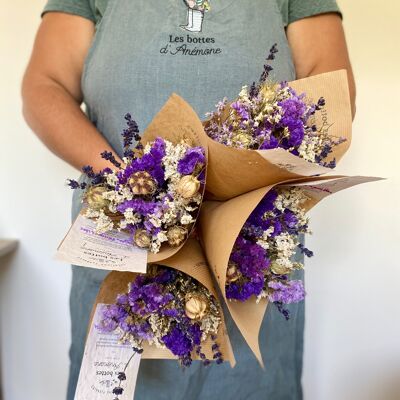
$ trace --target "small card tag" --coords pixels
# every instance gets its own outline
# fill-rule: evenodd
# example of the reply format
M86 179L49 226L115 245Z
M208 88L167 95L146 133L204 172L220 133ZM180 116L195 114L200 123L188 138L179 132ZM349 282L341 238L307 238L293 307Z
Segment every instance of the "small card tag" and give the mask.
M111 400L116 397L112 392L115 387L123 387L123 394L119 396L119 400L133 400L141 357L138 353L135 353L130 345L124 345L119 343L119 336L111 333L102 333L95 327L100 323L101 317L101 309L105 304L97 304L96 311L87 340L74 400ZM117 375L121 372L125 372L126 380L120 382Z
M139 248L133 245L129 234L115 230L102 234L95 233L95 223L91 220L79 215L71 227L58 249L55 258L58 260L85 267L110 270L136 272L141 273L145 273L147 268L147 251Z
M284 149L278 148L279 149L267 150L259 150L257 151L264 159L273 164L292 173L303 176L309 176L322 175L332 171L330 169L322 166L316 163L312 163L307 161L292 154Z

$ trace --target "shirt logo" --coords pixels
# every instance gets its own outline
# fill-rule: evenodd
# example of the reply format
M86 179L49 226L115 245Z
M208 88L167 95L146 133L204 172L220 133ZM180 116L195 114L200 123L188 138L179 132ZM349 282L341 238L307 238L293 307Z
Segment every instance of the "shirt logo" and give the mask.
M180 27L185 30L191 32L202 32L204 18L205 14L210 10L210 1L204 0L183 0L187 8L187 20L186 25L181 25Z

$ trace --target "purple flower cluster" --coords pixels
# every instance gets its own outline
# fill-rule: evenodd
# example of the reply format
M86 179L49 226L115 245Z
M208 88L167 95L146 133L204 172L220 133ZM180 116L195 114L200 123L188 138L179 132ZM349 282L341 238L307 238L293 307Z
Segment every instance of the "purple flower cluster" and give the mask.
M206 156L204 147L191 147L186 143L175 144L159 137L143 146L141 142L137 124L128 113L125 117L128 127L122 132L124 147L124 166L112 152L105 151L100 155L111 163L115 170L107 168L96 174L91 166L85 166L82 171L91 180L90 184L70 180L66 183L73 189L87 190L83 200L87 203L86 216L96 221L96 231L101 234L116 228L131 233L133 244L155 253L159 252L164 243L177 247L188 237L201 204L205 181ZM193 187L189 193L185 186L190 176ZM129 147L136 141L134 148Z
M226 295L228 299L235 299L240 301L244 301L255 295L258 296L262 291L264 287L264 276L270 264L269 260L265 255L265 251L257 244L240 236L236 240L230 259L231 262L238 266L241 274L241 279L233 282L226 286Z
M201 344L203 332L200 321L190 319L185 312L185 296L188 287L198 288L199 284L189 277L175 270L165 267L153 267L149 274L139 275L130 285L128 293L119 295L115 304L108 305L103 308L101 324L97 328L104 332L113 332L117 330L121 333L121 337L131 342L135 348L140 349L144 341L158 341L178 357L183 366L190 366L192 359L191 354L194 350L207 365L209 362L201 351ZM222 356L219 352L219 348L214 340L213 349L214 355L219 353L215 360L220 360ZM154 318L162 326L158 332L150 322L150 318Z
M184 156L178 163L178 172L183 175L190 175L194 173L197 167L205 164L205 156L203 148L199 147L195 147L193 148L189 148L186 152Z
M125 184L134 172L145 171L149 173L152 177L161 187L164 183L164 176L163 159L165 155L165 142L162 138L158 137L151 146L150 152L145 154L141 157L133 158L127 167L119 172L118 176L120 184Z
M341 139L330 137L326 131L322 132L311 122L311 116L323 109L326 101L321 97L316 104L311 104L307 101L305 93L299 94L284 81L277 85L268 79L273 68L269 63L276 58L277 48L276 43L270 50L261 76L258 84L253 83L249 89L243 89L238 98L230 104L223 102L224 108L219 102L214 112L206 114L211 117L205 127L206 132L212 139L229 146L253 150L265 150L282 148L295 155L327 167L333 168L335 164L334 160L328 163L324 161L334 148L345 140Z
M282 209L282 203L279 208L276 203L280 194L280 189L273 189L266 195L250 215L242 229L234 245L230 258L227 273L227 281L225 289L227 298L243 302L254 296L268 297L271 302L275 303L284 316L288 318L289 312L283 308L283 304L289 304L304 300L304 288L301 281L293 281L289 279L290 271L284 272L274 269L273 264L280 257L277 252L275 238L280 235L288 234L295 237L308 231L307 223L301 223L295 211L289 205ZM314 254L301 244L296 244L302 253L310 257ZM269 234L268 246L264 247L260 241L267 230Z

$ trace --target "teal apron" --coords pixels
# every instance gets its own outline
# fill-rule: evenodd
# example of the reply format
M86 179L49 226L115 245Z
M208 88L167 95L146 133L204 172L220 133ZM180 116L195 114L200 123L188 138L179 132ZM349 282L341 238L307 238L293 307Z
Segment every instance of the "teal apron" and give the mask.
M292 80L296 76L279 9L275 0L213 0L209 1L155 0L115 0L110 2L99 25L85 64L82 85L88 117L109 142L118 154L123 153L120 133L124 127L124 115L130 111L143 131L171 94L175 91L189 102L201 118L223 97L233 99L239 92L242 86L258 80L270 47L277 42L279 51L274 62L273 77L277 80ZM196 361L189 369L182 371L177 362L164 360L145 360L141 362L135 400L193 400L197 399L278 400L297 400L302 398L301 383L304 317L304 304L290 306L292 318L288 323L271 305L268 309L260 335L266 370L262 370L230 318L226 319L238 365L232 370L227 362L221 366L214 365L205 368ZM72 342L70 353L71 363L68 400L73 400L83 350L87 324L93 302L105 272L88 268L73 267L73 278L71 294ZM77 215L80 205L76 195L73 206L73 216Z

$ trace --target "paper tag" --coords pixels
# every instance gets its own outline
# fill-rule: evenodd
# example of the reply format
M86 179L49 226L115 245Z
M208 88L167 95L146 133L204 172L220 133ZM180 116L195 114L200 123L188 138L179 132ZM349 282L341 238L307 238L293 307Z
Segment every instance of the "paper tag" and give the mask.
M118 342L119 335L108 333L101 333L95 326L100 323L101 316L101 309L105 304L98 304L96 308L95 316L92 323L86 344L79 377L74 400L110 400L116 397L112 392L115 387L123 387L123 394L118 397L121 400L133 400L141 357L139 354L135 353L130 345L123 345ZM125 372L127 380L120 382L117 375L121 372Z
M328 179L291 184L285 184L280 187L301 187L306 190L308 194L312 194L314 198L320 200L327 196L352 187L358 185L371 182L382 180L382 178L376 177L354 176L350 177L345 176L341 177L335 177L329 180L329 177L325 177Z
M309 176L322 175L332 171L330 169L322 166L316 163L309 162L299 157L295 156L289 152L283 149L277 148L279 149L263 150L256 150L264 159L273 164L292 173L303 176Z
M64 239L58 249L55 258L58 260L85 267L110 270L145 273L147 268L147 251L139 248L132 244L132 240L129 234L115 230L101 234L95 233L95 223L91 220L79 215L75 221Z

